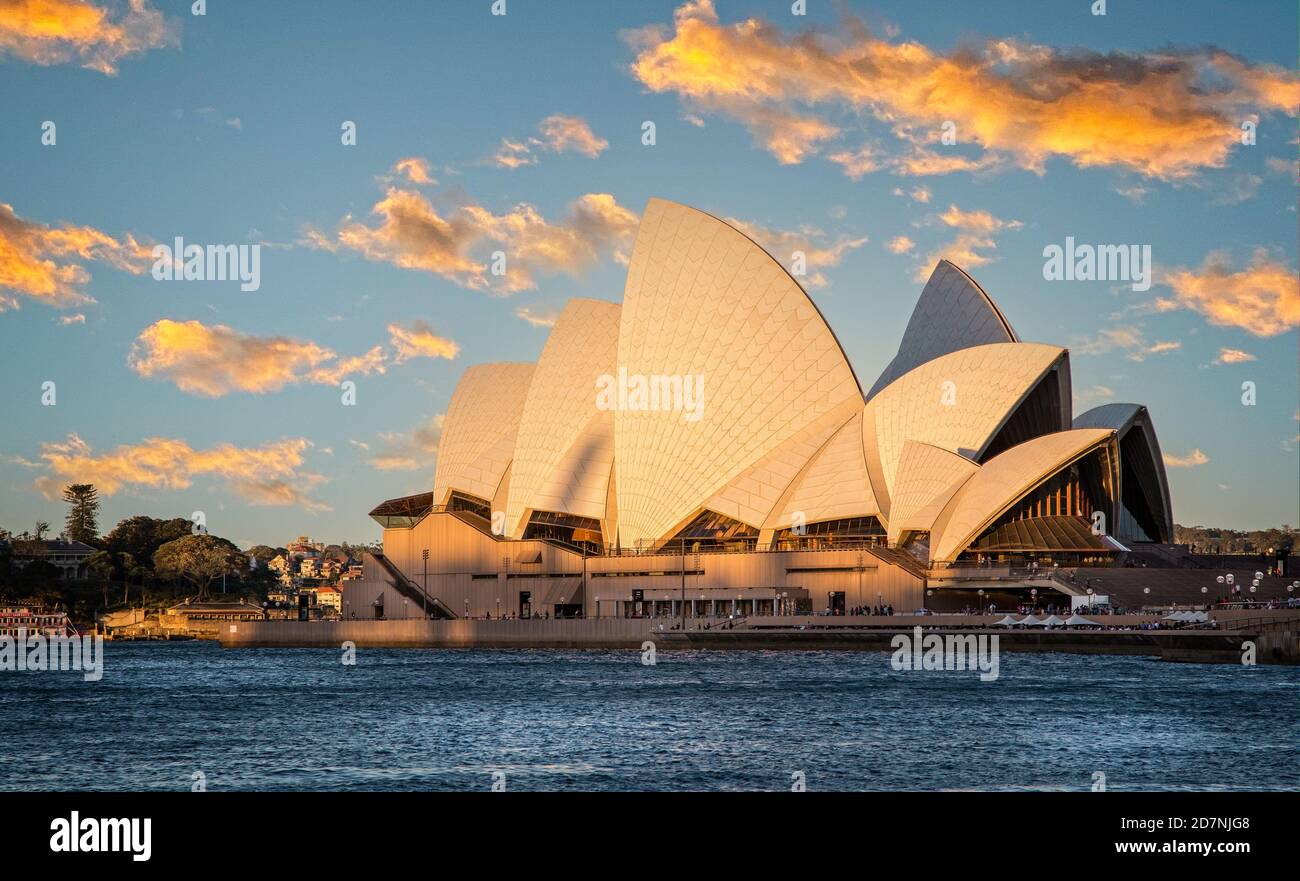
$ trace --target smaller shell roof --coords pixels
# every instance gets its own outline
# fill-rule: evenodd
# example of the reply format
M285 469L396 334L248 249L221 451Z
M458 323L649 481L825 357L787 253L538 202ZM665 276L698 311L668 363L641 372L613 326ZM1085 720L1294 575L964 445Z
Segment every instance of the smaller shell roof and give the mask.
M895 545L904 531L929 531L949 500L979 468L975 463L957 454L932 445L908 440L904 446L895 483L897 490L893 499L888 530L888 542Z
M951 561L1004 511L1036 486L1067 465L1116 435L1112 429L1093 428L1071 430L1038 437L1009 449L985 463L954 496L934 525L940 536L931 535L932 560Z
M896 355L867 394L868 401L901 376L927 362L944 355L977 345L1005 342L1018 342L1019 338L990 296L965 272L947 260L940 260L936 265L919 298L907 325Z

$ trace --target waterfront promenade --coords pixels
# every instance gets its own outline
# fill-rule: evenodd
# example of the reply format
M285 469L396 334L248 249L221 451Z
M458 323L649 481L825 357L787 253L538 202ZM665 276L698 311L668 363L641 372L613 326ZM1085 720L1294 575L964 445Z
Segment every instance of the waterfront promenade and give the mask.
M921 626L926 632L998 634L1003 650L1158 656L1175 661L1240 662L1242 641L1256 642L1258 663L1300 663L1300 609L1285 610L1225 610L1212 613L1216 628L1172 628L1156 614L1096 616L1103 629L1063 628L1010 628L993 626L998 617L985 615L871 616L763 616L740 619L688 619L683 630L674 619L625 618L500 620L496 619L345 621L271 621L231 623L219 632L220 643L226 648L293 647L338 648L348 641L359 647L471 648L638 649L649 640L659 649L888 650L893 636Z

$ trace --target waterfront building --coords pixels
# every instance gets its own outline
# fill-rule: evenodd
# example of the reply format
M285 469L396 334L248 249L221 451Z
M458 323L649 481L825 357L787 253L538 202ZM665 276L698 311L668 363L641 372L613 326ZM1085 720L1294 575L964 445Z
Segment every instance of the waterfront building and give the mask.
M18 569L38 560L58 567L62 580L84 580L90 576L86 562L97 549L80 541L56 540L25 541L15 544L12 563Z
M688 206L652 199L643 214L621 304L574 298L560 314L537 362L469 366L455 389L444 420L432 490L382 503L370 513L384 528L383 553L366 555L363 577L344 586L344 618L431 616L717 616L930 605L933 590L970 571L1109 565L1138 545L1171 542L1173 518L1164 466L1150 413L1140 404L1112 404L1074 415L1068 350L1021 339L991 297L962 268L941 260L924 286L893 360L865 391L834 334L801 286L775 259L733 226Z
M228 623L263 620L267 617L263 607L240 600L236 603L192 600L188 598L182 602L167 608L160 623L163 629L170 631L182 631L197 635L215 636L220 629Z

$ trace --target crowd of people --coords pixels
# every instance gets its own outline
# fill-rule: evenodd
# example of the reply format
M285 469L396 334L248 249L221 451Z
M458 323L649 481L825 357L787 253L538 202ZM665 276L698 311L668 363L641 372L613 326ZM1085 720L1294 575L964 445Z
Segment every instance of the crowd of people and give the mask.
M868 607L864 606L854 607L848 611L848 615L861 616L869 615L874 616L893 616L895 613L894 606L886 604ZM826 611L826 615L838 614L843 616L844 612L833 612L829 607Z

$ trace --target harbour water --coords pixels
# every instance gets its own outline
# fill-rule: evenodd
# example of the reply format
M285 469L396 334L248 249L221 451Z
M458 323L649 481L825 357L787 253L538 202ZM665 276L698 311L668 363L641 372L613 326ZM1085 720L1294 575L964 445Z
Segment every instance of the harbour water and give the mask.
M73 790L189 790L200 778L209 790L488 790L496 779L512 790L787 790L800 778L809 790L1088 790L1101 778L1109 790L1300 789L1300 685L1295 667L1176 664L1135 657L1003 653L998 680L982 683L975 672L896 672L884 652L660 652L652 667L635 651L358 650L354 667L341 663L342 652L328 649L223 650L212 642L106 644L103 680L86 683L79 673L0 673L0 789Z

